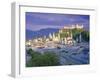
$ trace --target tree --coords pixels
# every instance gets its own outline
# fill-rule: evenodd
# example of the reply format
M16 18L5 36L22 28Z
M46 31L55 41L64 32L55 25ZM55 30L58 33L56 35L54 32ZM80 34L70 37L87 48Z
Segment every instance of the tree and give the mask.
M90 38L89 33L89 31L83 31L82 33L82 37L84 41L89 42L89 36Z
M28 67L41 66L54 66L59 65L59 59L57 55L53 52L45 52L42 54L38 52L32 51L34 50L29 50L29 52L33 53L31 55L31 59L27 62L26 66Z
M78 38L82 31L82 29L78 29L76 28L72 30L73 38L75 40Z

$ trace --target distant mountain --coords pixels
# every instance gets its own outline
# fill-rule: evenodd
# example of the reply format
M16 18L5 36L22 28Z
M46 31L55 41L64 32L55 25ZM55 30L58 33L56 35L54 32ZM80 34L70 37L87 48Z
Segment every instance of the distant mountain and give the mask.
M54 32L58 32L59 30L60 29L51 28L47 28L45 29L41 29L37 31L34 31L26 29L26 38L27 40L30 39L34 38L39 37L47 36L48 37L50 32L52 35Z

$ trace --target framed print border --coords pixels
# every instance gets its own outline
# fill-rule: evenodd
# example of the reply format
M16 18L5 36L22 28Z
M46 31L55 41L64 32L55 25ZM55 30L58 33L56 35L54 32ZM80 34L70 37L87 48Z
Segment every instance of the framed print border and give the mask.
M95 53L95 46L93 46L95 41L95 38L92 37L95 36L95 27L92 26L95 26L96 16L95 18L96 13L96 9L92 8L79 7L75 7L69 6L68 7L46 6L40 5L40 6L32 4L22 3L14 3L16 2L12 3L11 18L11 41L12 45L10 46L12 46L11 53L11 74L13 77L28 76L48 75L57 74L55 75L59 74L58 75L66 73L83 73L94 72L96 67L95 65L96 63L95 64L96 57L95 59L95 54L92 53ZM65 13L82 14L89 14L90 16L90 35L91 33L90 38L91 38L90 43L90 50L91 56L90 54L91 59L90 60L90 64L88 65L80 65L66 66L62 66L46 67L40 67L26 68L25 65L25 54L24 56L25 50L25 12L27 11L38 12L42 12L51 13L49 12L56 13L62 13L67 14Z

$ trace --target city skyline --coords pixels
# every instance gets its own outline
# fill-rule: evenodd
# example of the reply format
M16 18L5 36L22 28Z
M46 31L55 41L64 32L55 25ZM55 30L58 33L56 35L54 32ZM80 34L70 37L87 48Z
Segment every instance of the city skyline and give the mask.
M46 66L52 66L69 65L78 65L89 64L90 62L90 56L89 58L90 52L90 48L89 44L90 40L89 23L90 18L89 15L69 14L50 13L42 13L30 12L26 12L26 16L25 14L26 20L26 40L25 44L26 54L26 67L36 67L41 66L39 67Z

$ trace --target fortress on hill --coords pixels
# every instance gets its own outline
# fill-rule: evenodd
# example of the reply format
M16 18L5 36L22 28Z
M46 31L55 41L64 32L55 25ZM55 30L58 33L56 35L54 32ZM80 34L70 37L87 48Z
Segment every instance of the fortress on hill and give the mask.
M76 40L73 39L73 35L72 30L76 29L79 30L83 30L84 26L83 25L79 25L77 24L75 25L65 26L61 29L59 29L59 31L55 33L51 34L50 32L48 37L44 36L45 37L36 38L32 40L27 41L26 44L26 45L37 48L45 48L49 47L54 48L60 45L72 45L76 43L78 39L78 41L82 42L81 41L81 33L79 36L77 40Z

